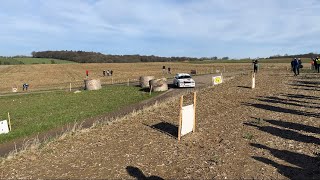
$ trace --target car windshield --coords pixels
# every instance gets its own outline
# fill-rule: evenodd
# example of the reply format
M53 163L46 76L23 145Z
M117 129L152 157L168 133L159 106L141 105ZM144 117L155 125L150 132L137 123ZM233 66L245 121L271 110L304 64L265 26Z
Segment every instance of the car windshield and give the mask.
M188 79L192 77L188 75L182 75L184 76L179 76L178 79Z

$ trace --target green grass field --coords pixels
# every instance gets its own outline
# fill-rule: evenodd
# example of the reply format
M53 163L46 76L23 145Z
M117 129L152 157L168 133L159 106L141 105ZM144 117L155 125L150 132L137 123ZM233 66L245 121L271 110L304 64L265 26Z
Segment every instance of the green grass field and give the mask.
M83 91L77 94L70 92L55 92L39 94L31 94L8 96L0 97L0 119L3 120L7 119L7 114L9 111L11 118L12 130L9 134L0 134L0 144L17 138L25 137L57 127L61 126L67 123L80 122L86 118L95 117L121 108L130 104L136 103L154 96L160 93L154 93L150 97L148 93L141 91L139 87L123 86L109 86L97 91Z
M76 63L72 61L60 60L56 59L40 58L0 58L0 65L11 65L28 64L65 64Z

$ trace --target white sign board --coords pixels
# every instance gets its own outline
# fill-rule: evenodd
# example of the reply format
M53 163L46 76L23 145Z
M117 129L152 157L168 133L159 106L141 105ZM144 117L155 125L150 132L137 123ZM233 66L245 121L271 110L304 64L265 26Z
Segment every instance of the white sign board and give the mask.
M214 76L212 77L213 85L221 84L223 81L223 79L221 75L219 76Z
M2 120L4 121L0 121L0 134L9 133L9 129L7 120Z
M182 115L181 132L181 136L185 135L193 131L194 123L195 114L194 111L194 104L182 107Z

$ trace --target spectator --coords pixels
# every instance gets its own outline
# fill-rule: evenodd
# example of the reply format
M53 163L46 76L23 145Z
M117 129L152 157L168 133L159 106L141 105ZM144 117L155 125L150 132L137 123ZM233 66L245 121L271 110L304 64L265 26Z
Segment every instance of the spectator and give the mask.
M113 70L111 70L110 73L111 77L113 74Z
M106 72L107 71L103 70L103 76L105 76Z
M315 64L315 59L313 58L311 58L311 70L314 70L315 69L315 65L314 62Z
M298 59L295 58L293 62L293 64L294 76L300 75L299 74L299 63Z
M166 72L166 67L164 65L162 69L164 75L166 73L165 70Z
M107 76L110 76L110 71L108 69L106 72Z
M28 90L29 85L26 83L24 83L23 86L23 91L26 90Z
M254 73L257 73L258 71L259 63L258 65L258 60L255 60L253 61Z
M172 68L168 67L168 74L171 74L171 69Z
M294 73L294 62L296 58L293 58L291 62L291 69Z
M302 62L300 58L298 58L298 64L297 75L299 75L300 69L303 68Z
M319 57L317 57L315 63L316 61L316 69L318 72L319 74L320 68L320 61Z

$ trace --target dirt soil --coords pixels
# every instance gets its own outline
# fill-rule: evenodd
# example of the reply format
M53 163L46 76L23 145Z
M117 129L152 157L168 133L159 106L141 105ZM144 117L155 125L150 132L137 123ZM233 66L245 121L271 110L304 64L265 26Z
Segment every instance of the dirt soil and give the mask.
M153 179L231 179L238 178L273 179L320 179L320 74L302 74L297 77L275 68L260 72L257 76L256 89L251 89L251 78L250 74L239 75L220 85L204 89L198 91L196 118L196 132L183 136L181 142L177 140L179 109L179 99L174 99L132 114L111 123L107 123L64 136L38 148L30 150L3 161L0 167L0 179L35 178L83 179L87 178L94 179ZM191 95L187 95L185 105L190 103Z

